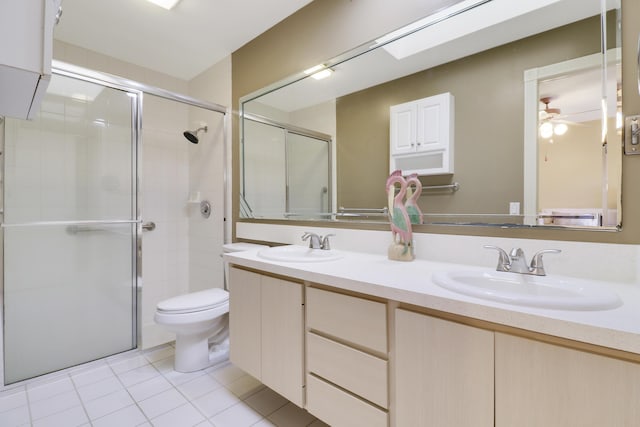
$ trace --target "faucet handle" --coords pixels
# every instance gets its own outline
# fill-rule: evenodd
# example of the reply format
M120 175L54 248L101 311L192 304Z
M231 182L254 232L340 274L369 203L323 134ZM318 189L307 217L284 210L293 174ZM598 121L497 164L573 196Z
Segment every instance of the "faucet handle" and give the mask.
M543 255L546 253L561 253L561 250L557 249L545 249L539 251L534 254L531 261L530 268L533 274L544 276L546 274L543 263Z
M309 239L309 248L316 249L320 249L321 244L320 242L321 238L317 234L309 232L305 232L302 237L302 240L305 241Z
M327 234L322 238L321 249L326 250L330 250L330 244L329 237L335 236L335 234Z
M496 270L499 271L509 271L510 266L511 262L510 256L501 248L497 246L491 245L484 245L483 248L488 249L495 250L499 252L499 257L498 264Z

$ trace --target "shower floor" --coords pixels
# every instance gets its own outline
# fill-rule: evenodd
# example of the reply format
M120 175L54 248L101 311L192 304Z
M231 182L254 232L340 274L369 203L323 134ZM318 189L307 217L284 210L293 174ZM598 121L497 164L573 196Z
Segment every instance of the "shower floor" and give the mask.
M323 423L285 399L228 362L204 370L186 374L173 371L173 346L168 345L144 351L132 351L7 387L0 394L0 425L5 427L14 426L52 427L89 426L158 426L179 427L198 426L232 427L257 426L296 427L300 426L325 427Z

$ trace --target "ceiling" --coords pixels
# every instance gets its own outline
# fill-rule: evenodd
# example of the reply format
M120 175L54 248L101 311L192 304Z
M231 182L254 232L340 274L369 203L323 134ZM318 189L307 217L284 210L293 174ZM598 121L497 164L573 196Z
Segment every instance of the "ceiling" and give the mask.
M53 33L55 39L141 66L159 71L184 80L191 79L313 0L181 0L174 9L169 11L143 0L63 0L63 17Z

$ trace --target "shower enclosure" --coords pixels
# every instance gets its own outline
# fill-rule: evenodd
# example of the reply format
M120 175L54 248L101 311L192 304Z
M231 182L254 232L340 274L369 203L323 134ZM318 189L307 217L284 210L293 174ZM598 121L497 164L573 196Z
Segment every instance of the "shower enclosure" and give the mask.
M8 384L131 349L137 347L137 283L139 256L138 248L140 216L137 199L138 138L140 116L141 92L97 82L68 73L58 72L53 76L37 117L32 121L6 119L2 155L4 182L3 230L4 248L4 331L4 383Z
M331 171L331 137L325 134L284 124L246 113L243 120L242 169L242 186L241 199L252 216L260 218L326 218L331 216L332 210Z
M230 230L226 226L226 179L227 107L116 76L54 61L54 76L35 120L0 119L0 152L2 215L1 251L2 365L0 376L5 385L133 349L148 348L171 341L175 337L154 323L153 316L158 301L181 294L222 285L221 248ZM204 219L188 200L191 193L211 202L210 218ZM191 144L181 135L185 128L194 129L200 144ZM142 230L153 230L152 223L142 224L142 205L147 219L155 222L156 230L146 234L143 253ZM195 81L194 89L202 92L203 81Z

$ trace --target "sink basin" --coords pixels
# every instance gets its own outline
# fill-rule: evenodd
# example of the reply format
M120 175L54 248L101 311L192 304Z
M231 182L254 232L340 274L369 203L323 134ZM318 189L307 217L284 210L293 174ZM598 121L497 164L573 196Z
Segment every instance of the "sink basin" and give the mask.
M288 246L280 246L263 249L258 252L258 256L272 261L289 262L325 262L337 260L343 256L332 250L311 249L307 247L295 245L290 245Z
M554 309L575 310L605 310L619 307L622 303L617 294L606 288L606 284L597 282L570 278L562 278L551 276L534 276L512 273L494 271L490 272L474 271L453 271L433 273L433 281L439 286L461 294L516 305Z

